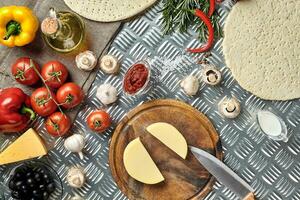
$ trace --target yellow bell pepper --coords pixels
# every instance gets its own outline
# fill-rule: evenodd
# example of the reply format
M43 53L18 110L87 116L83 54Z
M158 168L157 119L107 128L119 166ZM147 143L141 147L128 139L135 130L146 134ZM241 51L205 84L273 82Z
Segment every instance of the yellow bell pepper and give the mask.
M37 17L33 13L28 7L20 6L9 6L5 7L0 7L0 44L10 47L19 46L23 46L33 41L35 37L39 24Z

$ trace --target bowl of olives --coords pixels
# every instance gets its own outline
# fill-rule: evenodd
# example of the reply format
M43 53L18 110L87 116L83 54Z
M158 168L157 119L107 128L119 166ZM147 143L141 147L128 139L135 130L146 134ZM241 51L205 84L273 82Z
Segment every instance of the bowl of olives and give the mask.
M5 199L26 200L43 200L62 199L63 192L63 188L61 180L58 175L53 168L44 162L35 160L30 160L32 161L27 161L20 164L16 164L10 169L8 173L4 174L5 183L3 187L4 194L3 195Z

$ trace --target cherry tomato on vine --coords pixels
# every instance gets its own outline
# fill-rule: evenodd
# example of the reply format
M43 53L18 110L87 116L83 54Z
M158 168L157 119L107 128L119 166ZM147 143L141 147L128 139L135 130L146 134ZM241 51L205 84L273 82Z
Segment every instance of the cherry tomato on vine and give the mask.
M59 104L63 107L67 109L72 108L80 104L82 101L84 97L84 93L80 87L76 84L72 82L68 82L70 83L66 83L59 88L56 94L56 97Z
M48 133L53 136L55 137L62 136L67 133L71 126L71 124L70 120L68 116L60 112L55 112L48 117L45 123L45 127Z
M49 94L48 90L44 87L42 87L37 89L32 93L30 98L32 107L35 112L39 115L45 117L43 116L47 116L55 112L57 108L57 106L53 100L53 99L55 100L56 98L54 93L52 92Z
M41 75L45 81L46 84L50 87L55 89L58 88L63 85L66 80L68 76L68 71L66 67L61 63L58 61L50 61L43 65L41 72Z
M18 58L11 68L12 75L15 77L16 81L24 85L32 85L36 84L39 80L40 79L38 75L35 70L40 71L40 68L38 64L30 58L28 57L20 57L22 58ZM33 66L31 66L31 64L30 59L32 62ZM34 65L35 69L33 67Z
M96 132L102 132L109 128L111 124L111 120L110 115L106 112L102 110L95 110L97 111L93 111L87 118L87 124L91 130L95 131Z

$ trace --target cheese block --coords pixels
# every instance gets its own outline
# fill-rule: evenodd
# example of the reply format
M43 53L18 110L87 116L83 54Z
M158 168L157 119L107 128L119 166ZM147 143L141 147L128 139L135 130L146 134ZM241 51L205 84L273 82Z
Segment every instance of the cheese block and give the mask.
M16 162L33 158L45 155L47 154L47 149L39 135L31 128L30 128L0 154L0 165Z
M138 181L139 181L146 184L155 184L164 181L164 178L149 154L141 142L139 138L136 138L128 144L124 151L123 158L124 165L126 170L130 176Z
M150 125L146 128L146 130L159 140L176 153L181 157L184 159L186 158L188 150L187 142L183 136L175 127L170 124L162 122L158 122Z

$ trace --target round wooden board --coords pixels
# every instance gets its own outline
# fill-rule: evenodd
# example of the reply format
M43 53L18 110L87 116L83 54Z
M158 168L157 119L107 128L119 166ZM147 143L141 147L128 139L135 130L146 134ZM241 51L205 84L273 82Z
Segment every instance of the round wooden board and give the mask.
M190 152L185 160L180 157L171 150L144 130L149 125L156 122L165 122L173 125L183 134L188 144L202 149L216 156L217 158L222 159L222 149L217 132L206 116L191 106L179 101L173 100L155 100L136 107L125 116L117 127L112 137L109 152L109 162L112 174L117 184L122 191L130 199L139 199L153 200L157 199L164 200L168 200L203 199L211 189L214 183L215 179L207 172ZM166 180L158 184L152 185L144 184L130 177L126 171L123 162L123 152L128 143L139 136L142 142Z

